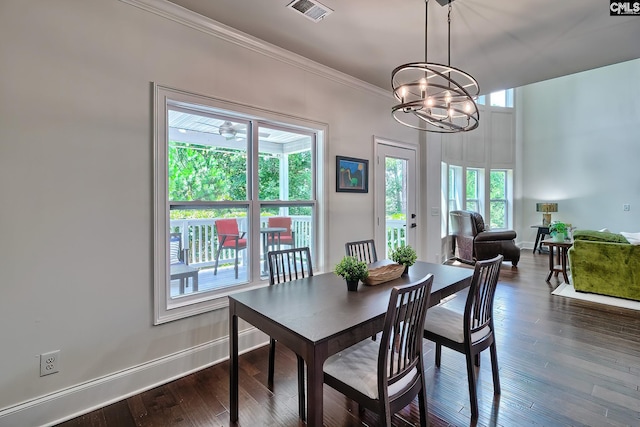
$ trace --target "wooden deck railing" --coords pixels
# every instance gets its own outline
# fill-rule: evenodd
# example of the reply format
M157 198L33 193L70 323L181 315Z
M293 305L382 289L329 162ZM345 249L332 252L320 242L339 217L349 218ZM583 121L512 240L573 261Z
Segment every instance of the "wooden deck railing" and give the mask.
M195 267L208 267L214 265L218 242L214 225L217 218L210 218L206 219L170 219L170 226L171 232L179 232L182 236L183 248L189 248L189 264ZM295 233L295 243L297 247L311 246L312 227L311 216L292 216L292 228ZM387 220L386 226L387 248L399 246L406 244L405 222L401 220ZM233 262L235 255L233 249L223 249L220 258L220 263ZM247 218L238 218L240 231L248 230ZM268 217L261 217L261 227L267 227ZM246 251L241 251L240 256L245 265ZM381 251L380 257L385 257L385 252Z

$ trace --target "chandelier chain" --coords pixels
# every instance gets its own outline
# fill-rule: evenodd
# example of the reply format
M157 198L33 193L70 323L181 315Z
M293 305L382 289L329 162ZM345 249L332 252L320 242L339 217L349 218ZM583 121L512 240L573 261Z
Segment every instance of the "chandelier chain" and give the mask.
M451 0L449 0L448 5L448 64L450 67L451 63L451 10L452 12Z

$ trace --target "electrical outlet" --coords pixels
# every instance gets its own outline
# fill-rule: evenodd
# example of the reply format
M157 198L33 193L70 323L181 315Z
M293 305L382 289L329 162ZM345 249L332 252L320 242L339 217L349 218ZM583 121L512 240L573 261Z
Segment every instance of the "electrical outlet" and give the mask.
M40 355L40 376L43 376L59 372L60 354L60 350L50 352L46 353Z
M630 211L630 204L623 204L623 211Z

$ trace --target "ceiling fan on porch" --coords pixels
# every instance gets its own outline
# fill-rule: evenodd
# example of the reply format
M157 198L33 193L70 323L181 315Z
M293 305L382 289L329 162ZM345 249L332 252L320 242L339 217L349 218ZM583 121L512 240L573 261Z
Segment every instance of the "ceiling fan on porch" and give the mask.
M247 129L247 125L239 123L238 124L234 124L229 121L224 121L222 124L218 125L212 123L202 122L195 122L201 125L209 126L214 127L218 129L218 134L225 138L227 140L235 139L238 140L246 138ZM264 132L259 132L259 138L268 138L271 134Z

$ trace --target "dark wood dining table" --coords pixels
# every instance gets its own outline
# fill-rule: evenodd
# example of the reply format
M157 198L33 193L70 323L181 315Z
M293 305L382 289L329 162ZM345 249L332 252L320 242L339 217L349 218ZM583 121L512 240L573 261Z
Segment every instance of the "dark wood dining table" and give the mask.
M320 274L294 281L229 295L230 360L230 421L238 421L239 410L238 403L239 392L238 385L238 317L243 319L286 346L304 359L307 367L307 426L323 426L323 364L328 357L364 339L371 337L382 330L390 294L393 286L416 281L431 273L435 276L431 291L430 305L436 305L441 299L470 286L473 269L419 262L410 267L408 275L374 286L360 284L357 292L348 292L345 280L333 273Z

